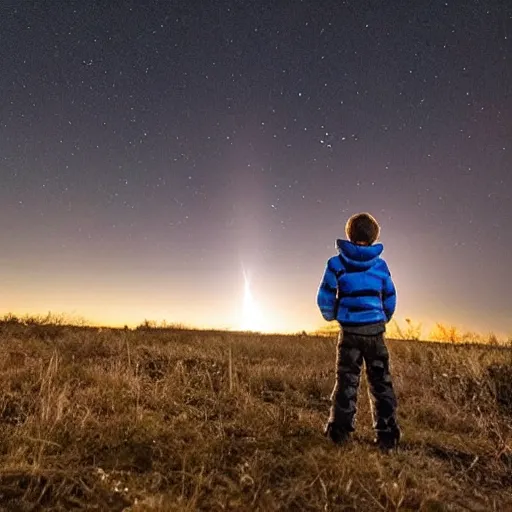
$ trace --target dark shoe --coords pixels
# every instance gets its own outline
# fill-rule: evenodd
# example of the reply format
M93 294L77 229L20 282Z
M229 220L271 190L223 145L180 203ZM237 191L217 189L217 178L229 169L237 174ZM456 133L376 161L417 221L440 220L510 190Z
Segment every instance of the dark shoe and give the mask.
M398 447L401 435L400 431L399 429L389 432L379 432L375 441L377 446L382 452L387 453L397 449Z
M324 434L329 439L335 444L340 445L344 445L349 441L350 437L350 433L337 427L332 423L327 423Z

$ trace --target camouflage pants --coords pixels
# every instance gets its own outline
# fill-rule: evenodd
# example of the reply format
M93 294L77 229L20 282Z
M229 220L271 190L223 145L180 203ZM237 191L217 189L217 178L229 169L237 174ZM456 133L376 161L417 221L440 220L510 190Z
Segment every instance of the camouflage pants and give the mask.
M369 384L374 402L373 413L374 427L377 433L395 433L398 429L396 418L396 399L389 370L389 354L385 343L383 334L368 336L349 333L342 333L338 344L337 365L337 380L331 397L332 401L329 423L333 423L338 429L350 432L354 431L357 397L362 365L364 360Z

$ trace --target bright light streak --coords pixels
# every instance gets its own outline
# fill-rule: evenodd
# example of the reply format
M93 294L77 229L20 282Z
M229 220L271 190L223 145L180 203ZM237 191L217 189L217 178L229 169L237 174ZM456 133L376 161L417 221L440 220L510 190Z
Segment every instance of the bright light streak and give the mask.
M244 269L243 273L244 279L244 295L243 308L242 329L248 331L264 331L268 329L268 325L266 324L265 319L252 293L250 281Z

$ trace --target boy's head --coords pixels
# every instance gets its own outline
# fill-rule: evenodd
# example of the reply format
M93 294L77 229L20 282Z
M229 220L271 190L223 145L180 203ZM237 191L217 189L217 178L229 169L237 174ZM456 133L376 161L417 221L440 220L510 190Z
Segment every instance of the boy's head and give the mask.
M380 231L380 227L374 217L368 213L360 213L352 216L348 221L345 229L347 238L353 243L361 245L371 245L378 239Z

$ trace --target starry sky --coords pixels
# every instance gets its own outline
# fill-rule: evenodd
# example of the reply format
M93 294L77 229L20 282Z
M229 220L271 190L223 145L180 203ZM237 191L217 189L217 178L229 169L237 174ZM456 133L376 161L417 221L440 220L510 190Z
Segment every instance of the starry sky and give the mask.
M238 328L244 295L244 271L249 277L253 296L269 329L294 331L325 326L316 307L316 292L327 260L351 213L370 211L381 224L385 254L398 290L397 320L442 321L481 331L512 332L512 72L512 4L506 0L280 1L118 1L80 0L33 2L3 2L0 8L0 313L61 312L112 325L134 325L146 318L199 326Z

